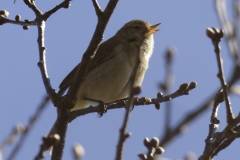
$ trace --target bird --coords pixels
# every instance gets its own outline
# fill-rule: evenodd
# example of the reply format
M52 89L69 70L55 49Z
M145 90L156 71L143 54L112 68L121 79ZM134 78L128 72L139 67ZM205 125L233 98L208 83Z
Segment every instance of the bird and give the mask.
M133 20L128 22L120 29L119 29L115 35L104 42L100 45L86 73L85 78L80 87L77 96L77 100L75 105L70 111L70 112L84 108L88 106L97 104L97 102L110 103L130 96L130 89L133 87L141 87L144 77L145 73L148 68L148 63L153 51L154 45L154 41L153 34L159 30L157 27L161 24L159 23L153 25L143 20ZM60 84L59 87L58 95L62 96L69 87L73 81L75 77L80 62L63 80ZM53 126L48 135L54 135L56 121ZM132 87L131 77L136 73L134 81ZM134 69L137 62L138 63L138 67L135 73ZM52 147L49 147L50 155L52 152Z
M85 78L80 87L78 92L76 104L70 111L78 110L86 107L90 105L96 105L98 102L89 100L90 99L105 102L103 103L108 103L116 101L120 99L127 98L130 94L131 84L130 79L133 73L134 67L137 62L138 62L137 58L139 58L139 64L133 85L135 87L140 87L143 81L145 73L148 68L148 63L153 51L154 45L154 39L153 34L159 30L157 27L161 24L159 23L153 25L143 20L133 20L128 22L120 29L119 29L115 35L104 42L100 44L100 45L86 73ZM73 81L78 68L79 63L63 80L59 86L59 90L58 94L62 96L69 87Z

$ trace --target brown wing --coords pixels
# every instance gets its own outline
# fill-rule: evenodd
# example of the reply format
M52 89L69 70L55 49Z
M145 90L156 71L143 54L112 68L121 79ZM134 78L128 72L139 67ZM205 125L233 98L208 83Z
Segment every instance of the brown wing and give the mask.
M59 87L58 95L63 95L64 93L68 88L72 82L76 73L77 69L79 64L66 76L60 84Z
M91 63L87 72L88 73L90 72L106 61L110 60L110 59L114 58L114 48L115 48L117 43L116 43L114 38L110 38L110 39L102 43L99 47L97 51L97 53L93 59ZM79 64L63 79L63 80L59 86L59 90L60 89L58 93L59 95L63 95L63 94L68 88L71 84L74 78L77 71L78 66Z

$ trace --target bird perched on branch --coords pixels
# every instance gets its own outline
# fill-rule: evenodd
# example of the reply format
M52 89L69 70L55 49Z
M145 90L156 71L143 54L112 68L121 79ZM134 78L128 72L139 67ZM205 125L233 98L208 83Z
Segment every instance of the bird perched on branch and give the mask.
M130 89L133 87L140 87L144 78L145 73L148 67L148 63L152 53L154 44L153 34L158 31L157 27L160 23L154 25L150 25L148 22L141 20L132 20L124 25L115 35L100 45L95 56L92 61L87 72L78 92L77 100L74 107L71 111L77 110L88 106L89 105L95 105L97 101L108 103L116 101L123 98L127 98L130 94ZM67 90L73 81L77 71L78 64L65 78L61 83L59 87L60 89L58 93L60 96ZM49 135L53 135L55 131L55 123L49 134ZM133 83L131 81L133 74L136 74ZM137 63L139 65L136 71L135 68ZM50 149L50 155L52 151L52 147Z
M154 41L153 34L158 31L157 27L160 23L154 25L150 25L148 22L141 20L132 20L124 25L115 35L100 45L95 56L92 61L87 72L84 80L82 83L78 93L76 104L71 111L77 110L85 107L89 105L94 105L97 103L89 100L89 99L101 101L105 103L109 103L129 96L131 87L130 79L133 73L134 67L138 60L139 57L139 66L137 70L134 82L134 87L140 87L144 78L145 73L148 67L149 59L153 51ZM65 78L60 85L58 94L61 95L66 91L73 81L78 68L78 64Z

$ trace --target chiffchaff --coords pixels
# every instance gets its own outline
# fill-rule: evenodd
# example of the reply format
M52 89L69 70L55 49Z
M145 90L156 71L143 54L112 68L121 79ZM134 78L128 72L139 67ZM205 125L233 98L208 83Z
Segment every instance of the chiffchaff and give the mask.
M83 108L87 106L97 104L91 101L83 99L86 98L101 101L105 103L113 102L120 99L128 97L130 94L131 84L130 80L133 73L134 68L138 57L140 62L137 70L134 83L134 87L141 86L145 73L148 67L149 59L152 53L154 44L153 33L158 31L157 27L160 23L151 26L150 24L142 20L132 20L124 25L114 36L101 44L98 49L97 52L90 65L84 80L82 83L78 93L78 98L74 107L71 111L77 110ZM59 90L58 94L61 95L66 91L72 82L76 73L78 66L78 64L66 77L59 86L60 90ZM55 124L48 135L52 135L54 132ZM52 150L52 146L50 149L50 155Z
M139 55L140 64L138 69L136 73L136 77L134 82L134 86L141 86L145 73L148 67L149 59L152 53L154 44L153 33L158 31L157 27L160 23L155 25L151 25L143 20L132 20L124 25L115 35L100 45L95 56L92 61L85 77L84 81L83 81L79 90L76 104L71 111L83 108L87 106L97 104L91 101L85 100L82 99L86 98L103 101L105 103L112 102L124 98L128 97L130 94L130 78L133 72L134 67L137 61L137 56ZM59 87L60 89L58 93L62 95L71 84L77 71L78 64L66 77L62 82Z

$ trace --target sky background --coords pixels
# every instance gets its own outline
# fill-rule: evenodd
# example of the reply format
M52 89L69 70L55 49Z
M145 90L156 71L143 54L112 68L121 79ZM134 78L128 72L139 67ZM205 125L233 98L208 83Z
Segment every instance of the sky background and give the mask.
M218 90L220 86L219 80L216 76L218 70L216 59L210 39L205 36L206 27L221 27L215 9L214 1L204 0L191 0L173 1L153 0L149 1L139 0L120 0L111 18L104 34L104 41L111 37L127 22L134 19L140 19L145 20L152 24L161 23L160 31L155 34L155 46L143 84L142 96L154 98L159 90L158 83L164 80L165 72L163 55L169 46L174 46L176 50L173 67L174 79L172 91L176 91L181 83L194 81L198 83L197 88L191 91L189 95L180 97L172 100L172 110L171 125L173 126L183 118L187 112L195 109ZM21 26L7 24L0 27L0 69L1 77L0 81L1 87L0 97L1 101L0 114L0 142L9 134L15 124L20 123L26 124L46 94L37 63L39 59L37 41L37 28L32 25L28 31L23 30ZM61 9L46 21L45 43L47 50L46 56L48 73L51 80L52 87L58 91L58 86L64 77L78 64L90 41L97 23L97 18L91 1L75 1L71 1L71 7L67 9ZM125 109L115 109L107 112L102 118L98 118L96 113L86 115L78 118L69 125L63 159L73 159L71 148L73 144L80 143L84 148L86 153L84 159L89 160L97 159L106 160L111 160L115 158L116 147L119 135L119 129L123 121ZM160 137L163 133L165 104L161 104L161 110L156 110L154 106L138 106L132 111L127 131L133 134L126 142L124 150L124 159L129 160L138 159L137 154L146 152L143 142L144 138ZM204 141L208 133L208 126L210 122L211 107L206 112L187 127L185 131L167 146L165 148L165 153L161 156L173 160L181 160L189 152L194 152L198 158L202 154L205 145ZM15 159L33 159L37 153L42 142L41 137L48 133L56 118L56 108L50 103L32 130L26 141ZM13 0L0 0L0 10L4 9L10 12L9 18L13 20L16 14L20 14L23 19L34 20L34 13L22 1L18 0L13 5ZM224 150L215 158L216 160L239 159L240 155L239 149L240 143L238 138L228 148ZM229 77L233 66L233 62L224 39L221 43L225 75ZM41 12L47 11L62 1L52 0L50 1L35 1ZM221 105L219 112L220 126L218 131L222 131L226 124L225 106ZM239 97L233 95L231 100L235 116L239 111ZM4 160L8 157L12 147L8 147L3 153ZM107 0L99 0L100 7L105 8ZM227 8L232 11L232 4L228 3ZM50 159L48 153L45 159ZM229 12L230 18L233 13Z

